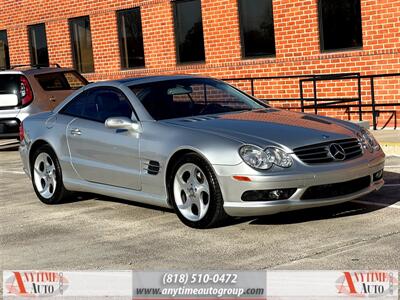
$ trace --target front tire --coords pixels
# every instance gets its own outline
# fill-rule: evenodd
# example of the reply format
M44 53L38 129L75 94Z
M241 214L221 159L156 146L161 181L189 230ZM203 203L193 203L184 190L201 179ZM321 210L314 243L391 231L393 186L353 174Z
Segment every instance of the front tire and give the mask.
M177 161L173 168L169 182L168 192L176 213L181 221L187 226L200 229L211 228L220 224L228 217L223 208L223 197L216 177L211 167L197 154L191 153L183 156Z
M63 184L61 167L55 153L49 145L43 145L36 150L33 154L31 164L32 183L37 196L44 204L58 204L64 202L69 193L65 188Z

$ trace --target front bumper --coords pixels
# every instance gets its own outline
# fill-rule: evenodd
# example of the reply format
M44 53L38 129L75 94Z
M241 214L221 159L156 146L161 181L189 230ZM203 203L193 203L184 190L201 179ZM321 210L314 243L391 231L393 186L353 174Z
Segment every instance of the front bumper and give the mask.
M251 175L244 173L238 173L243 166L214 166L224 199L224 208L227 214L234 216L257 216L273 214L281 212L337 204L352 200L377 190L381 188L384 183L383 179L373 182L373 174L384 168L385 157L384 152L380 151L372 155L368 155L368 159L364 157L340 164L326 164L322 166L310 166L301 168L297 171L273 173L266 175ZM302 200L302 196L309 187L350 181L370 175L371 180L369 186L350 194L330 198ZM297 191L287 200L265 201L258 201L254 202L246 201L242 201L241 197L244 192L255 190L287 189L296 187ZM233 179L232 175L240 175L249 177L252 182L237 181Z

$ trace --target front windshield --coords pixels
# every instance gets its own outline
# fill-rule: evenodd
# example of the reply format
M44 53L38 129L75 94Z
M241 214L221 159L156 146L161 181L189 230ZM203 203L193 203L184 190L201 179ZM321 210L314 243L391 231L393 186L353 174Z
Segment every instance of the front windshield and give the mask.
M161 120L211 114L216 114L258 109L265 107L248 96L225 83L217 80L209 79L194 78L192 79L182 79L165 81L140 85L135 85L130 87L147 110L152 117L156 120Z

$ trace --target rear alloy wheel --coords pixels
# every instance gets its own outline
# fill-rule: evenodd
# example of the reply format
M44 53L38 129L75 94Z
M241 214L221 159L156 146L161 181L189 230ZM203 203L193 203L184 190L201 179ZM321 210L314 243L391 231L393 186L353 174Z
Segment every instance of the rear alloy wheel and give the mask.
M50 156L46 153L42 151L37 157L34 164L34 182L35 186L39 193L42 197L47 199L51 198L54 194L57 185L56 174L55 166L53 161Z
M43 203L50 204L57 204L63 202L63 201L69 193L64 187L62 180L62 175L60 166L57 158L51 147L47 145L44 145L35 151L32 158L32 167L31 171L32 177L32 181L35 192L38 197Z
M170 186L170 195L176 212L182 222L191 227L196 228L209 228L215 226L227 217L223 207L223 201L221 192L216 178L211 168L202 158L195 154L186 154L177 163L174 168Z

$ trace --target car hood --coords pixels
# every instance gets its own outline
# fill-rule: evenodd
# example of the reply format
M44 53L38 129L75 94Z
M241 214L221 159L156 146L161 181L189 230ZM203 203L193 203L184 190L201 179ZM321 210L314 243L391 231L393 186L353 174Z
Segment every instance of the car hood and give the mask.
M327 141L331 141L355 137L355 130L342 121L332 119L318 116L270 108L258 110L215 115L200 116L169 120L165 122L175 125L181 126L195 130L205 131L211 134L221 135L228 138L234 139L242 143L254 144L263 147L274 145L282 146L291 149L303 146Z

